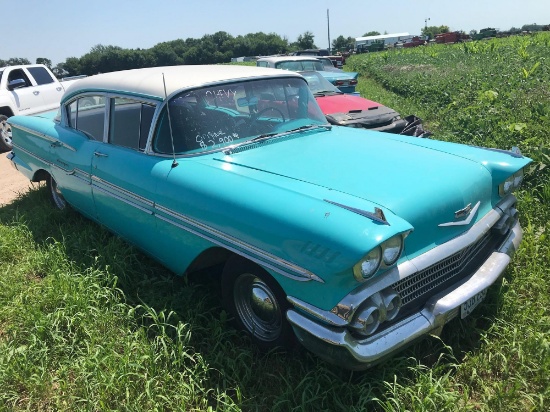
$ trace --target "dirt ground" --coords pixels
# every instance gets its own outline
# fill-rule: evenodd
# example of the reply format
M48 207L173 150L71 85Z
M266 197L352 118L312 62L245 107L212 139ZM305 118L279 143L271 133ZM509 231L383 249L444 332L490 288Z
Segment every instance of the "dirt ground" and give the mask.
M23 175L14 168L11 165L9 161L6 157L8 153L0 153L0 207L10 203L17 198L18 193L25 193L31 186L30 181Z

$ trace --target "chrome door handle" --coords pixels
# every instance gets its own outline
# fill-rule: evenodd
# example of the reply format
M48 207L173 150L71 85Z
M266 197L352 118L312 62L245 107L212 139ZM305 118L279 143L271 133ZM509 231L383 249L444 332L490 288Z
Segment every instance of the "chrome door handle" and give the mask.
M38 96L40 92L38 91L33 91L33 94L37 96L37 94Z
M106 154L99 152L94 152L94 155L97 157L108 157L108 154Z

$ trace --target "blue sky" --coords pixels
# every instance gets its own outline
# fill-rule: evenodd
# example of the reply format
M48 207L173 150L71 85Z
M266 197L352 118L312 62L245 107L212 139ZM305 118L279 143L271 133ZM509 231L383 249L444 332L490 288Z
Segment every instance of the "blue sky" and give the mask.
M70 1L52 0L21 0L17 2L0 0L2 38L0 49L0 60L15 57L27 58L34 63L37 57L49 58L55 65L69 57L81 57L97 44L119 46L123 48L149 48L158 43L177 39L198 38L221 30L235 36L258 32L275 33L293 42L306 31L314 33L316 46L328 47L327 8L330 16L330 40L340 35L358 37L369 31L375 30L384 33L408 32L417 35L429 17L428 25L447 25L452 30L478 30L485 27L495 27L503 30L528 24L550 24L550 0L331 0L254 0L109 0Z

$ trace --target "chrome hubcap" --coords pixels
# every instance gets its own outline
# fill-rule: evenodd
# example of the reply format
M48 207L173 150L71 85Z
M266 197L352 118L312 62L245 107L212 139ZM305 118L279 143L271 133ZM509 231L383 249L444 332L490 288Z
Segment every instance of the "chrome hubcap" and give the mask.
M282 322L282 317L280 308L273 292L266 283L259 278L251 274L246 273L241 275L235 280L234 295L234 302L239 317L249 332L259 339L266 341L272 341L278 338L281 332Z

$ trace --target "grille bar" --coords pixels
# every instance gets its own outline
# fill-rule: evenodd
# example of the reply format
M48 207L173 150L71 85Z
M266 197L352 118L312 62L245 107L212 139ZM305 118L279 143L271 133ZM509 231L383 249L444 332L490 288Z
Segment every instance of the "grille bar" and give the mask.
M490 230L481 239L458 252L427 268L395 283L391 286L400 296L402 300L403 306L412 306L417 307L424 304L433 291L442 288L448 283L455 282L463 278L472 272L471 267L477 261L480 265L485 257L494 250L494 246L500 237Z

